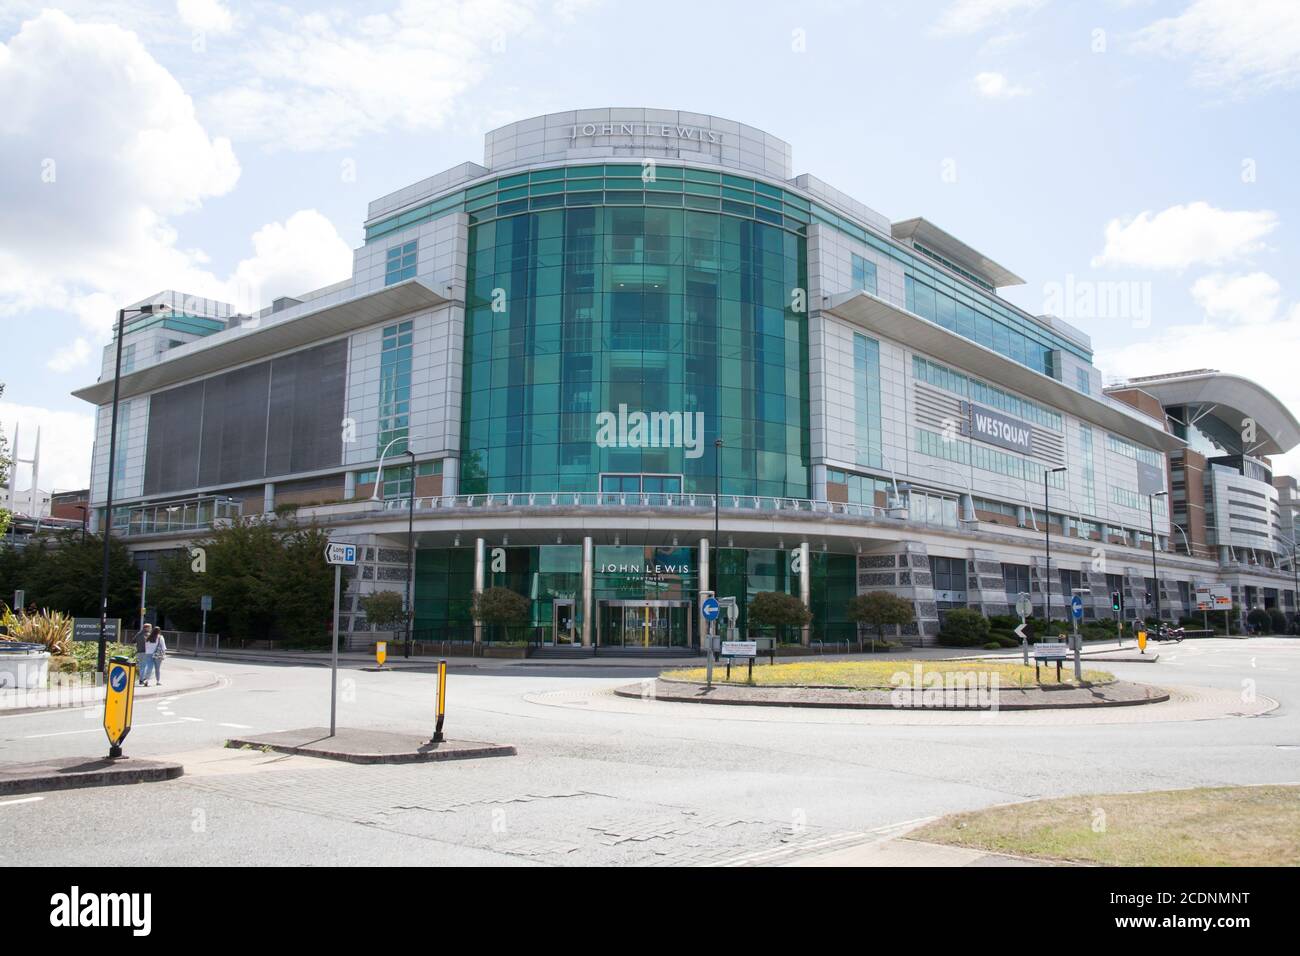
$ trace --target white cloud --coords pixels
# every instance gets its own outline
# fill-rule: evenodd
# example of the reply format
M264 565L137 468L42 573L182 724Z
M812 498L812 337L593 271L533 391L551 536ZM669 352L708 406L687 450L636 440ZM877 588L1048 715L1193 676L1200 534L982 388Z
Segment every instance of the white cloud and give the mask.
M1276 317L1280 306L1281 286L1273 276L1263 272L1254 272L1249 274L1230 276L1216 273L1202 277L1193 284L1191 291L1193 298L1209 318L1237 323L1268 323Z
M976 33L1018 14L1027 13L1043 5L1044 0L956 0L944 10L936 27L937 33L950 35Z
M233 26L233 15L219 0L177 0L177 11L183 23L195 30L219 34L229 32Z
M202 253L178 248L168 218L198 207L206 199L232 190L241 172L228 140L210 137L195 117L193 103L173 77L151 57L134 34L112 25L77 23L61 12L48 10L26 23L0 51L0 85L6 105L0 112L0 209L0 316L32 308L76 311L88 327L102 333L116 304L133 301L162 288L209 282Z
M1271 322L1217 324L1213 323L1168 327L1153 338L1116 349L1098 350L1095 363L1110 376L1130 377L1180 369L1213 368L1228 373L1241 375L1259 383L1290 409L1300 409L1300 376L1295 375L1295 356L1300 354L1300 305L1293 305L1287 314ZM1300 474L1300 448L1273 460L1278 474Z
M92 351L89 341L83 337L77 337L71 344L57 351L46 364L47 368L59 373L65 373L86 364L90 357Z
M1278 226L1278 216L1270 210L1232 211L1218 209L1201 200L1185 205L1176 205L1157 213L1146 211L1129 220L1113 219L1105 226L1105 248L1091 262L1093 267L1124 267L1180 270L1195 265L1219 265L1248 256L1262 247L1261 239Z
M1198 0L1178 16L1161 19L1140 31L1134 38L1133 49L1138 52L1153 52L1172 57L1186 57L1193 61L1192 81L1203 86L1228 87L1245 92L1292 87L1300 83L1300 5L1291 0Z
M330 221L318 211L312 209L297 211L283 223L275 222L265 225L252 236L254 255L241 261L225 284L226 288L222 298L245 312L269 304L274 298L314 289L350 277L353 256L350 247L338 234Z
M465 92L484 78L495 62L508 69L510 41L534 21L534 0L401 0L389 13L358 15L338 11L300 15L285 13L280 25L266 22L248 42L242 58L247 80L214 94L206 104L220 129L237 139L259 141L274 147L301 150L336 148L387 129L426 130L441 127Z
M975 87L980 96L987 98L1012 98L1026 95L1030 92L1027 88L1010 83L1004 74L997 72L982 72L975 75L974 82Z
M41 446L39 484L43 490L70 490L88 487L94 427L94 413L54 411L35 405L0 400L0 425L10 444L10 456L14 457L13 441L15 424L20 426L21 457L30 458L34 447L37 427L41 429ZM31 484L30 466L24 464L18 467L16 487L25 491Z
M84 364L108 335L117 307L169 288L256 309L277 295L296 293L348 277L352 254L331 223L315 210L298 211L282 223L266 223L252 238L253 252L224 279L213 273L202 249L180 248L169 217L191 210L208 198L230 192L240 173L229 141L210 137L195 117L193 105L176 80L147 53L135 35L114 26L79 24L55 10L27 22L0 53L0 85L9 107L0 112L0 209L0 317L38 308L46 312L65 310L78 314L86 333L44 359L53 371L67 371Z

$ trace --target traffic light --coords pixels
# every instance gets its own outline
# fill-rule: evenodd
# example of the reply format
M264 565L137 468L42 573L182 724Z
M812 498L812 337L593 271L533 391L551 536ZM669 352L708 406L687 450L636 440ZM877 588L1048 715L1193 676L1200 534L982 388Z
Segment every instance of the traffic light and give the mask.
M1117 590L1112 592L1112 610L1118 613L1121 609L1121 597L1120 592Z

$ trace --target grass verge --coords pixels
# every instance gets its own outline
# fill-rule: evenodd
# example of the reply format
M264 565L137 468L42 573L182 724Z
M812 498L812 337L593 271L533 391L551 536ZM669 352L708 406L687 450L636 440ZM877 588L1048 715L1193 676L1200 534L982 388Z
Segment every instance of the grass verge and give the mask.
M915 683L915 667L922 667L922 681L929 674L949 675L997 674L1000 685L1012 687L1038 686L1033 665L974 660L962 661L923 661L900 659L884 661L805 661L772 665L756 663L753 669L753 686L838 687L854 689L894 688L894 675L904 673L909 682ZM705 667L664 671L660 677L672 680L705 681ZM1082 674L1086 683L1104 683L1114 681L1113 675L1106 671L1085 669ZM746 684L747 664L732 666L732 684ZM1044 685L1055 685L1055 667L1043 667ZM714 665L714 683L724 683L725 666ZM1062 667L1062 683L1072 684L1072 665Z
M908 834L907 838L1049 860L1117 866L1300 866L1300 786L1272 786L1209 788L1127 794L1098 795L1046 800L951 815Z

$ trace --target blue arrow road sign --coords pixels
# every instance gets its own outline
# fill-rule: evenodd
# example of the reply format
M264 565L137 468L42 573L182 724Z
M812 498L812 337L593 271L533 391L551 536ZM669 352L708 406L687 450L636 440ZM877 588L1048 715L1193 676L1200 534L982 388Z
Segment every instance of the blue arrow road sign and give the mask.
M1076 595L1071 598L1071 605L1073 617L1076 619L1082 619L1084 611L1081 597Z
M720 609L719 603L715 597L708 597L701 605L701 615L708 621L714 621L719 617Z

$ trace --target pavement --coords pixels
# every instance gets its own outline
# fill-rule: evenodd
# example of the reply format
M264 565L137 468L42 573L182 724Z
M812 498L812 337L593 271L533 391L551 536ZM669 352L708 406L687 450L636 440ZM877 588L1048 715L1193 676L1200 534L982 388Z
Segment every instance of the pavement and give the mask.
M334 734L323 726L258 735L248 735L227 740L227 747L254 748L282 753L361 764L397 764L470 759L516 755L514 746L482 742L447 739L434 744L426 734L401 734L384 731L337 728Z
M78 708L102 702L105 696L105 687L96 674L56 674L51 676L51 687L31 689L0 689L0 714L11 714L62 708ZM217 672L187 665L173 668L170 657L165 666L168 679L165 685L154 681L147 686L137 685L134 692L137 705L142 701L172 698L185 693L218 686L222 678Z
M170 659L168 666L217 674L218 683L174 697L137 699L128 756L183 764L180 779L104 790L66 790L0 799L0 865L506 865L510 866L881 865L1018 865L1025 862L909 844L912 825L952 813L1038 798L1188 787L1291 783L1300 779L1300 642L1283 638L1190 641L1162 647L1159 661L1107 664L1118 678L1169 688L1168 703L1077 712L941 713L718 707L616 697L614 688L658 675L659 666L558 661L539 668L483 659L449 674L446 733L453 738L508 742L518 750L512 759L362 766L299 755L225 748L225 740L318 726L329 717L329 671L311 665ZM419 736L431 733L435 679L430 673L396 670L376 673L346 666L339 672L339 726ZM0 714L0 765L101 756L100 706ZM145 829L117 827L126 804L152 824Z

